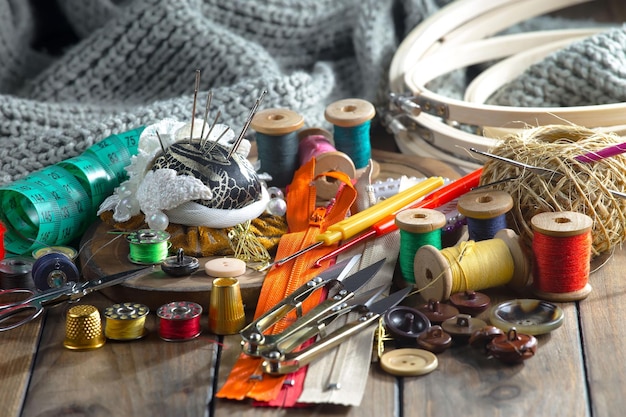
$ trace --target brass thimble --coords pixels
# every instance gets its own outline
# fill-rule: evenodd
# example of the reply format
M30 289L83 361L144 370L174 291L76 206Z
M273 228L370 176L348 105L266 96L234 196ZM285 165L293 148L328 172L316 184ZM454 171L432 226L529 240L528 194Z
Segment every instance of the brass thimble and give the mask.
M216 278L213 282L210 298L209 315L209 328L212 333L220 335L237 334L245 325L245 315L239 282L236 278Z
M66 322L66 333L64 343L65 347L72 350L86 350L95 349L103 346L106 340L102 330L102 324L100 314L97 308L91 305L77 305L70 308L67 313Z

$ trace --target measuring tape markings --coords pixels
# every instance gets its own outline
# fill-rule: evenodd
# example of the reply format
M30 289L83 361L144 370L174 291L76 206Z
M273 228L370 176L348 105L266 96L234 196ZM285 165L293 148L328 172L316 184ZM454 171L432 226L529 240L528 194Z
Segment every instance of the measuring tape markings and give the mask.
M10 184L0 187L0 202L2 206L0 218L7 228L4 238L6 250L14 253L23 254L42 246L62 245L70 242L81 235L95 217L99 206L127 176L125 169L131 162L131 157L138 152L139 138L144 126L116 135L112 135L93 145L81 155L42 169Z

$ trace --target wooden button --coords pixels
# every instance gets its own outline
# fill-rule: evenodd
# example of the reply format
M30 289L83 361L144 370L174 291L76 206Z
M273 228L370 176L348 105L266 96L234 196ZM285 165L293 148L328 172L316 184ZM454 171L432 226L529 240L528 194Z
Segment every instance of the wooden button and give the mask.
M422 349L406 348L388 351L382 355L380 363L383 370L393 375L400 376L414 376L423 375L431 372L437 368L438 362L436 355L431 352Z
M234 258L218 258L205 262L205 271L207 275L215 277L236 277L242 275L246 272L246 265L244 261Z

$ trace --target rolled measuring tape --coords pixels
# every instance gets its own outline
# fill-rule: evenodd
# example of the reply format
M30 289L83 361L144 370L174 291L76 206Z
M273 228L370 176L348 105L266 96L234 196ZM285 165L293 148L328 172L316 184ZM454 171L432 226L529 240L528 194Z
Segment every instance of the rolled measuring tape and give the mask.
M27 288L31 289L35 288L32 276L32 269L34 262L33 258L21 257L14 257L0 260L0 289L23 288Z
M67 282L74 281L79 282L80 274L77 267L71 259L65 254L58 252L51 252L44 255L35 261L32 268L32 276L36 288L42 291L52 288L56 288L61 286Z
M130 164L132 156L138 153L139 138L144 126L118 135L112 135L93 145L82 154L30 174L22 179L0 187L0 220L7 228L4 237L6 251L21 255L29 253L38 248L66 244L81 236L95 218L99 206L126 177L125 167Z

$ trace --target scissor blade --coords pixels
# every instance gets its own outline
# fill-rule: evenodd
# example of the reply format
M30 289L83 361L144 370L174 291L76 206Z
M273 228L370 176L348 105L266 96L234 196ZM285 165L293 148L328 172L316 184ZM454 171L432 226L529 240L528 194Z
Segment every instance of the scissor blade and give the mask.
M360 259L362 255L358 254L349 258L336 263L335 263L316 276L325 282L335 279L342 281L350 272Z
M380 300L372 304L368 307L369 311L370 311L378 315L382 315L388 310L398 304L408 295L412 288L411 287L407 287L403 289L395 292L387 297Z
M348 301L348 304L352 306L362 306L369 307L385 290L389 288L389 285L381 285L381 286L371 289L363 293L355 295L353 298Z
M351 293L355 292L364 285L378 273L385 261L385 259L382 259L360 270L341 281L341 283L344 289Z
M88 281L84 284L83 289L85 294L115 285L122 283L130 279L137 278L147 275L157 270L157 265L152 265L147 267L122 272L114 274L97 279Z

